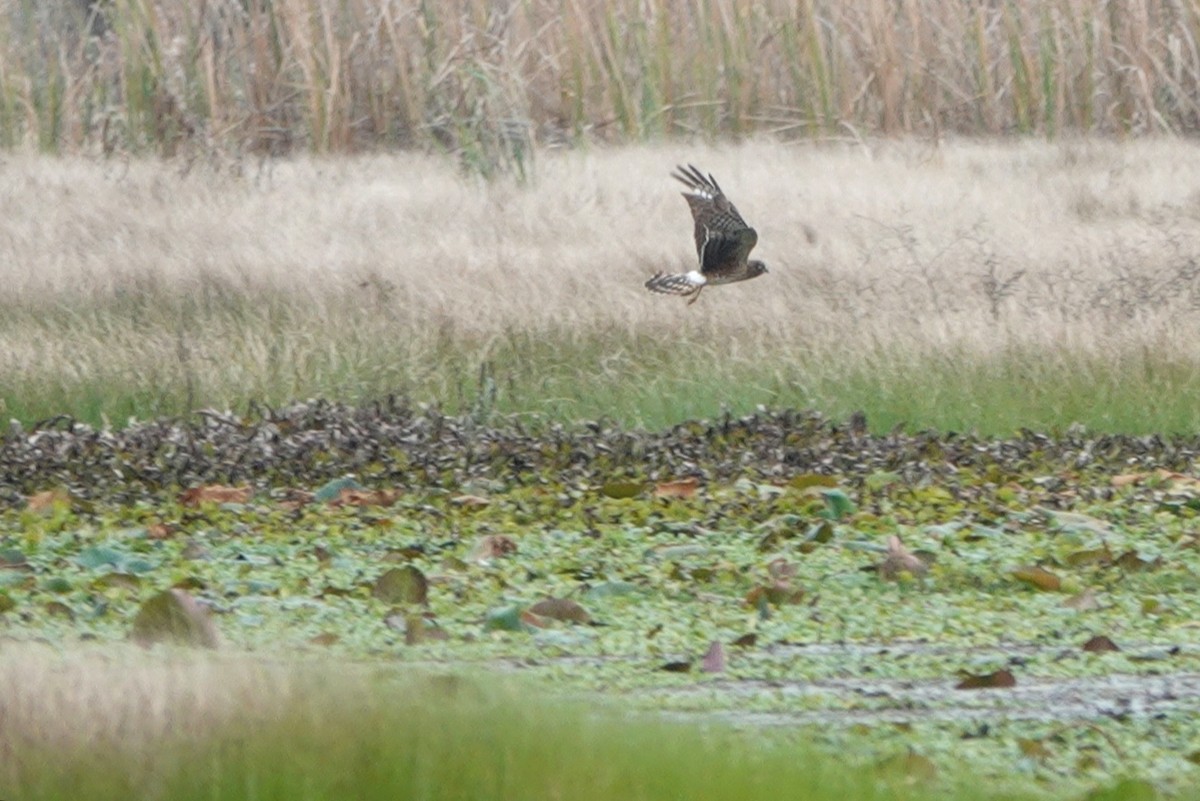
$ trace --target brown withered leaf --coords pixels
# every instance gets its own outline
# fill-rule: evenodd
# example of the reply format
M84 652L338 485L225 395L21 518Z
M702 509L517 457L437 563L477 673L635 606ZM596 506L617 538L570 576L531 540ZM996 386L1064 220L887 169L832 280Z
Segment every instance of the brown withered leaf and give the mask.
M726 658L723 644L719 641L713 640L710 645L704 656L702 657L700 670L705 673L723 673L726 668Z
M1094 653L1115 652L1122 650L1110 638L1104 635L1096 635L1085 642L1081 647L1082 651Z
M895 580L906 573L914 577L924 576L928 571L928 567L925 562L907 549L897 535L891 535L887 542L887 554L884 560L875 567L880 577L885 580Z
M1063 606L1081 611L1091 611L1101 608L1095 591L1091 588L1086 588L1085 590L1063 601Z
M1011 571L1011 575L1018 580L1032 586L1041 591L1056 592L1062 589L1062 581L1060 577L1048 570L1036 565L1016 567Z
M1136 485L1144 481L1148 474L1144 473L1127 473L1113 476L1110 480L1111 485L1116 488Z
M696 493L699 485L699 479L695 477L657 483L653 492L654 498L675 499L685 499L693 497Z
M1200 491L1200 478L1181 473L1160 468L1154 472L1155 477L1164 482L1169 482L1172 488L1177 490Z
M756 587L749 592L745 598L746 605L752 607L756 610L760 620L768 620L771 616L771 606L766 595L765 588L761 587Z
M40 512L51 510L57 506L71 506L71 496L65 488L55 488L35 493L28 498L26 508L31 511Z
M207 609L182 590L170 589L151 598L142 604L134 619L130 636L138 645L147 646L160 642L216 648L219 642L218 633Z
M547 628L550 624L549 620L528 609L519 612L519 621L527 627L540 628Z
M518 553L518 547L516 541L507 535L485 535L476 540L468 560L478 564L492 561L496 559Z
M757 634L754 632L750 632L740 636L731 643L732 646L742 648L747 648L755 646L757 642Z
M1010 688L1016 686L1016 679L1013 673L1005 668L988 674L979 674L961 673L962 678L955 688L963 690L972 689Z
M222 504L227 503L246 503L252 495L252 488L248 486L237 487L218 485L206 485L190 488L180 493L178 500L181 505L191 507L197 507L204 503Z
M660 666L660 670L668 672L685 673L691 670L692 664L690 660L679 660L666 663Z
M746 595L744 601L747 606L754 607L761 611L770 604L777 607L789 604L799 604L805 596L804 588L794 587L786 580L780 580L764 585L755 586Z
M767 565L768 574L771 578L780 581L787 581L797 576L798 568L787 560L781 557L773 560Z
M151 524L146 528L147 538L151 540L165 540L170 538L179 530L175 525L160 522Z
M363 507L367 506L390 507L398 501L401 493L398 489L387 490L381 489L373 490L359 489L347 487L342 489L334 499L330 500L328 505L332 507L357 506Z
M591 617L585 608L573 600L556 598L547 598L530 606L528 611L540 617L562 621L584 624L591 622Z

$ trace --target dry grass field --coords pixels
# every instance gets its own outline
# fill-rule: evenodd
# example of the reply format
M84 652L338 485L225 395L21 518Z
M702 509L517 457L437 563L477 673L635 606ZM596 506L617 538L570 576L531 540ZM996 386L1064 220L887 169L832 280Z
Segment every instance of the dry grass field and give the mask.
M541 152L533 181L483 181L457 171L451 160L413 154L271 161L245 174L161 162L52 159L10 153L0 164L0 218L5 219L0 364L4 412L27 421L63 412L98 421L317 395L359 400L394 392L457 410L518 412L569 420L607 415L652 426L764 403L815 406L838 416L863 408L875 426L907 424L994 430L1079 423L1120 430L1179 430L1200 424L1193 407L1200 315L1200 154L1189 141L1147 140L1125 143L872 142L845 146L790 145L761 141L723 147L670 144ZM641 282L656 269L686 269L694 261L688 210L668 172L686 160L714 173L761 237L757 251L772 271L754 282L707 290L696 305L646 293Z
M167 738L198 739L242 716L257 720L276 718L282 705L296 696L303 679L298 672L281 665L234 655L198 658L181 651L149 658L145 651L132 646L78 647L64 650L49 645L9 640L0 655L0 705L6 724L1 746L7 751L42 748L69 753L78 758L89 752L125 749L130 753L147 752Z

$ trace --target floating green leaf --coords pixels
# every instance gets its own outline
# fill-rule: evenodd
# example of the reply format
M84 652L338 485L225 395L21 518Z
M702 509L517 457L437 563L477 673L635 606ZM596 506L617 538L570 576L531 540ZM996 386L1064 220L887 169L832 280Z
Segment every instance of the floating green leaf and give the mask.
M141 645L165 643L213 648L218 646L218 633L206 609L199 605L192 597L182 590L170 589L153 597L142 605L133 622L130 638Z
M807 473L793 477L787 484L792 488L802 490L818 487L823 488L835 488L838 482L835 476Z
M521 606L511 605L489 611L486 615L484 629L490 631L527 631L531 628L526 624L522 617L523 611Z
M413 565L404 565L387 571L378 578L372 588L372 596L388 604L406 604L423 605L427 604L428 582L423 573Z
M330 481L324 485L313 494L313 501L320 503L328 503L338 498L344 490L362 490L366 488L353 477L348 476L336 479Z
M642 494L645 489L645 484L640 482L626 481L611 481L605 483L601 489L601 493L607 497L617 499L627 499L636 497Z
M84 568L96 569L102 567L119 567L124 562L126 555L112 548L104 546L92 546L83 549L74 559Z
M855 512L855 504L844 491L837 489L831 489L820 492L827 508L821 514L828 519L835 521L841 520Z

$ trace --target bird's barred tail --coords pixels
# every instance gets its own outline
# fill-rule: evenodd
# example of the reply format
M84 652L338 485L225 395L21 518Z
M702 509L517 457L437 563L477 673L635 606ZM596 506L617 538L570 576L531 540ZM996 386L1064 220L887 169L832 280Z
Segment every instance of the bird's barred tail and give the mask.
M700 287L691 281L686 274L671 274L659 272L645 282L645 287L652 292L663 294L687 296L697 291Z

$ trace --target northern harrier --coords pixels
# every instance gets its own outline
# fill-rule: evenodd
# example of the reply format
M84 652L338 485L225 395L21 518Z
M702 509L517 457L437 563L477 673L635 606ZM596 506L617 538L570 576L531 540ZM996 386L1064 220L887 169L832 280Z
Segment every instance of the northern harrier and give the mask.
M751 279L768 272L766 265L760 260L748 260L748 255L757 243L757 232L747 225L711 174L705 175L689 163L688 168L680 167L670 174L689 188L684 194L693 215L695 226L694 234L699 260L699 268L683 274L657 273L645 283L646 288L656 293L690 296L689 305L697 300L702 289L707 285L718 285Z

